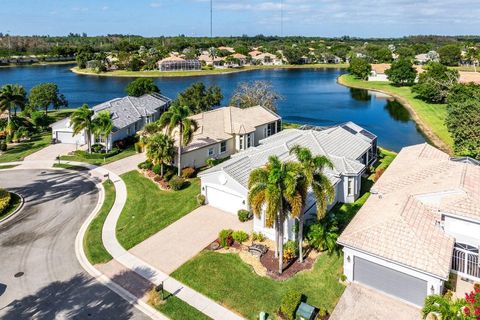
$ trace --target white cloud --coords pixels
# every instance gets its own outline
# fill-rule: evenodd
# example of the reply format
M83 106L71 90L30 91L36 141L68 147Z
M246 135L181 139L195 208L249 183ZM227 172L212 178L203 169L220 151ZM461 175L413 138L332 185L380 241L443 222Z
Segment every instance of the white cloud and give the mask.
M159 2L152 2L148 5L153 8L157 8L161 6L161 3Z

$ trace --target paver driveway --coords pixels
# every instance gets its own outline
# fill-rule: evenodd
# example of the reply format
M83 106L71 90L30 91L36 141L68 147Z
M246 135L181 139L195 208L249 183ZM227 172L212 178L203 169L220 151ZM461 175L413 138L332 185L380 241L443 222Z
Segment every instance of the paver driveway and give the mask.
M338 303L331 315L330 320L342 320L346 319L353 320L382 320L386 319L405 320L421 320L420 309L377 291L355 283L349 285L345 290Z
M249 233L252 231L252 221L243 223L239 221L237 216L209 206L201 206L195 210L128 251L165 273L169 274L196 255L218 237L218 233L223 229L243 230Z
M34 161L55 160L57 156L61 155L65 155L69 153L78 149L86 149L82 146L77 146L74 144L67 144L59 143L57 144L53 144L46 147L30 155L26 156L24 160L29 161Z

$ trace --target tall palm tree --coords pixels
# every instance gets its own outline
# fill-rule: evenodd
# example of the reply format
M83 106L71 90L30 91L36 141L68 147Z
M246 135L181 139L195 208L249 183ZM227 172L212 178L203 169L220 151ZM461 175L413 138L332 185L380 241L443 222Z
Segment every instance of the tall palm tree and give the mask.
M74 111L70 118L70 120L73 126L73 136L79 133L83 130L85 130L85 134L87 139L87 144L88 152L91 153L91 138L93 126L93 122L92 118L95 112L89 108L87 104L83 104L81 107Z
M181 162L182 144L186 146L190 143L193 137L194 132L197 130L198 126L197 122L195 120L188 118L191 112L189 107L185 106L181 106L174 104L167 111L163 113L158 122L160 128L162 129L167 128L168 132L171 136L175 128L178 128L179 137L178 142L178 177L181 173Z
M0 87L0 111L3 112L7 111L8 115L8 119L7 130L10 135L12 130L13 130L11 120L11 113L13 108L16 116L17 108L24 109L27 100L26 97L26 93L25 89L21 86L16 84L8 84Z
M291 148L290 154L295 154L301 166L303 173L306 177L307 185L312 189L316 202L317 216L319 220L322 220L325 216L328 203L331 203L334 199L335 193L334 189L329 180L323 173L324 168L334 168L332 163L326 156L313 156L309 149L297 145ZM303 240L303 235L304 215L302 211L296 218L298 219L299 223L298 233L299 253L300 262L303 262L303 248L302 244Z
M156 133L148 138L148 141L146 149L146 154L148 159L155 165L160 164L161 168L161 174L162 178L164 174L164 163L171 163L174 158L174 140L168 136L162 133Z
M257 217L261 216L262 208L265 208L265 225L270 228L275 227L276 238L275 240L276 244L275 257L278 258L279 266L279 273L283 273L283 253L284 231L284 222L289 212L293 216L298 216L303 209L306 200L307 188L306 180L299 164L292 162L282 162L275 156L271 156L266 166L253 170L249 177L248 186L249 191L248 198L249 203L254 213Z
M109 136L113 129L113 123L111 117L110 111L108 110L103 110L95 115L94 119L92 121L92 131L95 137L103 136L105 137L106 149L108 153L109 147Z
M149 137L161 131L160 126L159 128L158 122L149 122L151 123L147 123L139 133L140 139L140 141L144 144L142 145L147 145Z

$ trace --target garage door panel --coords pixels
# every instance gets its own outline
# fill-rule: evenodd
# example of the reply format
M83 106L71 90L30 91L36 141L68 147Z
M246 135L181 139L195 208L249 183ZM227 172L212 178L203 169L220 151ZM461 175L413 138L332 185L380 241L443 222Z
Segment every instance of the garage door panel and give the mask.
M426 281L372 262L358 257L354 257L354 280L384 292L420 306L423 305L427 292L427 283Z
M83 134L72 135L72 133L71 132L63 131L56 131L56 138L58 142L65 143L69 143L73 144L77 143L81 145L85 143Z
M231 213L236 214L239 209L243 207L243 198L230 193L226 191L221 190L208 186L206 189L206 195L207 203L211 206Z

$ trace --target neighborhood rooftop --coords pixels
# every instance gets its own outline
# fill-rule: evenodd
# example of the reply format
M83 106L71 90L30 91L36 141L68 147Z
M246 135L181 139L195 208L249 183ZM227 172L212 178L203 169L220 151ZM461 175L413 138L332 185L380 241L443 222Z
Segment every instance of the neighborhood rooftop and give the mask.
M335 167L331 170L326 168L326 173L333 184L337 183L339 178L340 174L357 174L363 171L365 167L358 159L368 150L371 148L371 143L368 142L366 136L358 135L356 129L361 128L350 122L345 124L332 127L316 129L286 129L261 141L260 145L256 147L250 148L243 152L233 155L231 159L205 171L200 175L204 175L222 170L245 188L247 188L248 178L251 171L256 168L263 166L267 161L269 156L276 155L282 160L295 160L294 156L290 155L289 151L293 146L298 145L309 148L314 155L326 155L332 162ZM377 137L373 136L371 141Z
M339 238L339 244L401 264L414 269L447 279L450 272L454 238L446 234L441 228L440 213L448 214L467 219L480 219L480 167L471 161L458 161L449 157L449 155L427 144L420 144L403 149L371 190L372 194Z

